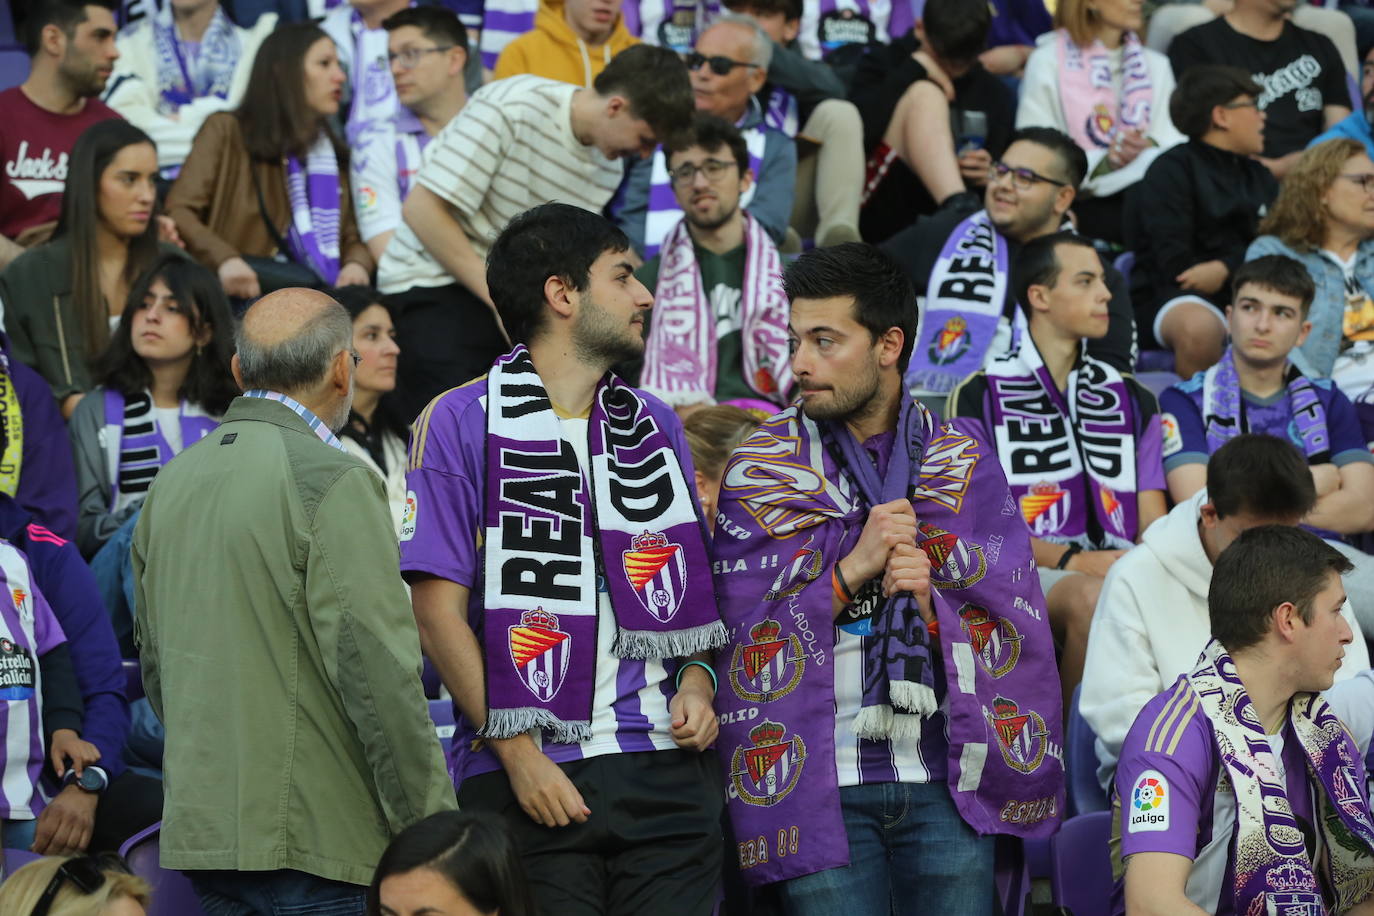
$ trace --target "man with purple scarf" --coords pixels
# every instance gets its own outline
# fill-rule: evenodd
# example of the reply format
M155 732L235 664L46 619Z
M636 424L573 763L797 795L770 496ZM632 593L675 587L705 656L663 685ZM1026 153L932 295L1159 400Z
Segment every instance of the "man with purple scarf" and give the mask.
M423 646L454 698L459 720L450 758L461 807L502 815L514 836L541 912L710 914L716 903L721 861L719 776L703 752L718 735L709 652L726 642L709 572L705 529L693 496L694 471L682 427L667 404L622 382L609 368L644 353L643 324L653 297L633 276L629 240L602 216L572 205L551 203L524 212L509 223L491 248L485 282L516 347L497 359L487 375L433 399L413 426L401 550Z
M1353 634L1340 612L1346 595L1339 575L1351 567L1341 554L1315 536L1296 527L1272 525L1245 530L1217 559L1208 596L1211 635L1194 668L1146 705L1127 736L1115 778L1119 806L1116 914L1276 914L1374 914L1374 826L1366 798L1364 757L1345 723L1324 697Z
M718 653L720 751L741 873L749 884L778 883L786 913L990 914L994 911L992 834L1048 837L1058 826L1064 799L1061 709L1052 644L1027 534L1000 468L982 443L937 421L906 393L902 378L915 336L914 293L901 268L872 246L852 243L808 252L784 272L799 402L766 422L734 454L724 474L713 550L717 587L731 642Z

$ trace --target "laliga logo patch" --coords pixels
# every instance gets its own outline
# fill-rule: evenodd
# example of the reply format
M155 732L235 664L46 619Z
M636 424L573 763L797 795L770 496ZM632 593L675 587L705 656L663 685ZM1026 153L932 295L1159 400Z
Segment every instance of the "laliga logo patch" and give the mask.
M1000 750L1005 763L1013 769L1026 774L1034 772L1042 764L1048 749L1048 730L1044 719L1032 709L1022 713L1015 701L1000 696L994 699L992 712L984 707L984 716L997 735Z
M400 541L407 541L412 540L416 532L416 521L418 509L418 503L415 491L408 490L403 508L400 535Z
M784 800L795 787L806 759L806 747L800 736L795 735L785 739L786 727L782 724L766 720L749 732L751 747L738 746L732 757L730 778L738 796L747 804L759 806L773 806Z
M780 638L781 626L776 620L765 619L750 630L751 643L735 647L729 671L730 684L740 700L756 703L762 703L788 696L800 682L805 666L805 656L799 638L794 633L785 639Z
M1171 791L1168 787L1166 778L1156 770L1146 770L1137 780L1131 794L1128 824L1128 832L1133 833L1166 831L1169 827L1169 801Z
M561 631L557 617L539 608L521 613L520 625L508 627L509 653L523 682L538 699L547 703L557 694L563 683L569 666L572 639L569 633Z
M1172 413L1161 413L1160 419L1163 441L1162 456L1168 457L1180 451L1184 447L1177 419Z
M658 620L665 623L671 620L680 607L684 595L686 582L686 568L680 544L669 543L664 533L645 532L631 540L631 548L622 552L624 572L635 594L648 612Z
M986 574L986 563L982 548L977 545L970 545L955 535L928 523L921 523L917 531L921 539L917 545L927 553L932 565L932 583L938 588L962 589L977 583Z
M813 533L800 548L796 551L765 594L765 600L774 601L795 596L801 592L805 586L819 577L824 567L822 552L812 548L815 537Z
M1020 658L1022 637L1008 619L994 616L985 608L965 603L958 611L961 627L967 635L971 646L985 669L994 678L999 678L1011 671Z
M929 346L928 353L931 362L937 365L945 365L955 362L966 353L971 344L971 336L968 331L966 319L956 315L948 319Z

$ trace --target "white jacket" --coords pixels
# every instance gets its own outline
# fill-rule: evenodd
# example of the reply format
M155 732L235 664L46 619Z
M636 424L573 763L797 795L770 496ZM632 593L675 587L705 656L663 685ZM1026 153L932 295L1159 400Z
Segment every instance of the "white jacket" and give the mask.
M1165 150L1187 140L1172 123L1169 111L1170 98L1175 87L1175 80L1168 58L1146 47L1144 51L1153 89L1151 122L1147 135L1155 144L1126 166L1086 180L1079 192L1096 197L1107 197L1125 189L1139 181L1157 156ZM1052 31L1041 36L1025 67L1015 125L1017 129L1034 126L1051 127L1067 133L1066 118L1061 101L1057 44L1058 32ZM1086 150L1090 177L1106 157L1106 149ZM1121 47L1111 52L1113 80L1119 87L1121 80Z
M118 57L103 100L124 118L148 134L157 146L159 168L179 167L187 157L196 134L209 115L237 107L245 91L258 48L277 25L277 13L266 13L259 17L251 30L235 26L242 43L242 52L227 99L212 96L202 97L180 107L173 118L158 111L160 96L152 16L147 17L122 31L117 38Z
M387 474L382 471L365 447L349 436L340 437L347 451L371 469L382 479L395 532L399 540L407 495L405 476L408 455L406 443L388 430L382 434L382 448L387 467Z
M1116 561L1108 571L1091 625L1080 698L1080 711L1097 736L1098 778L1105 790L1111 781L1125 736L1148 701L1193 669L1210 636L1207 596L1213 567L1205 554L1198 528L1200 510L1207 498L1205 489L1148 527L1140 544ZM1369 655L1361 631L1348 602L1342 611L1354 634L1335 680L1345 681L1370 666Z

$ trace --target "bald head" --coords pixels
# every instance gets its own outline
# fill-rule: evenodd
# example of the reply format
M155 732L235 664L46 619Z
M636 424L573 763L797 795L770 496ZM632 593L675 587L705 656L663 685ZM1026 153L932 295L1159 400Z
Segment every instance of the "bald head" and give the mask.
M236 362L241 383L246 390L258 388L282 392L304 403L316 396L320 388L328 384L331 367L342 351L352 349L352 323L347 311L328 295L314 290L291 288L271 293L256 302L247 312L238 330Z

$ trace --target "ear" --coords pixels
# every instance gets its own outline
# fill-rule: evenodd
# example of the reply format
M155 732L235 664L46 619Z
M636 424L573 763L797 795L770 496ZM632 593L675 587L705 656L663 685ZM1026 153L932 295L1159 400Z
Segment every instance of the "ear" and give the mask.
M1309 320L1304 320L1301 327L1300 333L1295 344L1295 348L1300 347L1305 343L1312 329L1312 322Z
M41 49L54 56L62 57L65 52L67 40L65 34L61 28L53 23L42 27L40 41Z
M1057 189L1054 205L1054 212L1062 218L1063 214L1069 211L1076 197L1077 190L1070 186L1065 186Z
M750 69L749 85L750 87L750 94L753 95L759 92L767 81L767 71L762 68L755 67Z
M559 276L552 275L545 279L543 290L546 304L561 318L568 319L572 318L577 309L576 291Z
M1219 524L1219 518L1214 504L1209 501L1203 504L1200 508L1200 519L1205 529L1213 529Z
M1231 110L1221 105L1217 105L1212 108L1210 116L1211 129L1228 130L1230 129Z
M883 368L896 367L905 339L904 333L900 328L891 327L878 338L877 343L879 347L879 365Z
M920 44L922 50L928 50L928 44L925 33L923 19L918 17L913 24L913 32Z
M709 479L699 470L694 470L694 475L695 487L699 503L704 507L708 504L709 498Z
M628 100L619 95L612 95L606 99L604 111L607 118L613 118L619 115L623 111L628 109Z
M231 373L236 384L242 392L247 390L243 380L238 352L235 352L231 359Z
M468 58L468 53L461 47L456 46L449 51L450 58L449 59L448 74L451 76L457 76L463 74Z
M740 184L741 195L748 190L754 183L754 177L752 169L747 167L741 175Z
M1304 625L1299 610L1292 602L1284 602L1276 607L1272 613L1275 631L1285 642L1291 641L1295 636L1300 625Z
M196 334L195 343L198 348L202 348L209 345L214 335L213 327L206 325Z
M1034 313L1046 313L1050 310L1049 293L1050 287L1039 284L1028 286L1026 296L1027 300L1026 304L1032 309L1032 318Z
M351 350L341 350L331 367L329 382L335 393L346 396L350 389L350 375L352 358Z
M795 41L800 31L801 22L799 18L794 20L785 20L782 33L786 44Z

